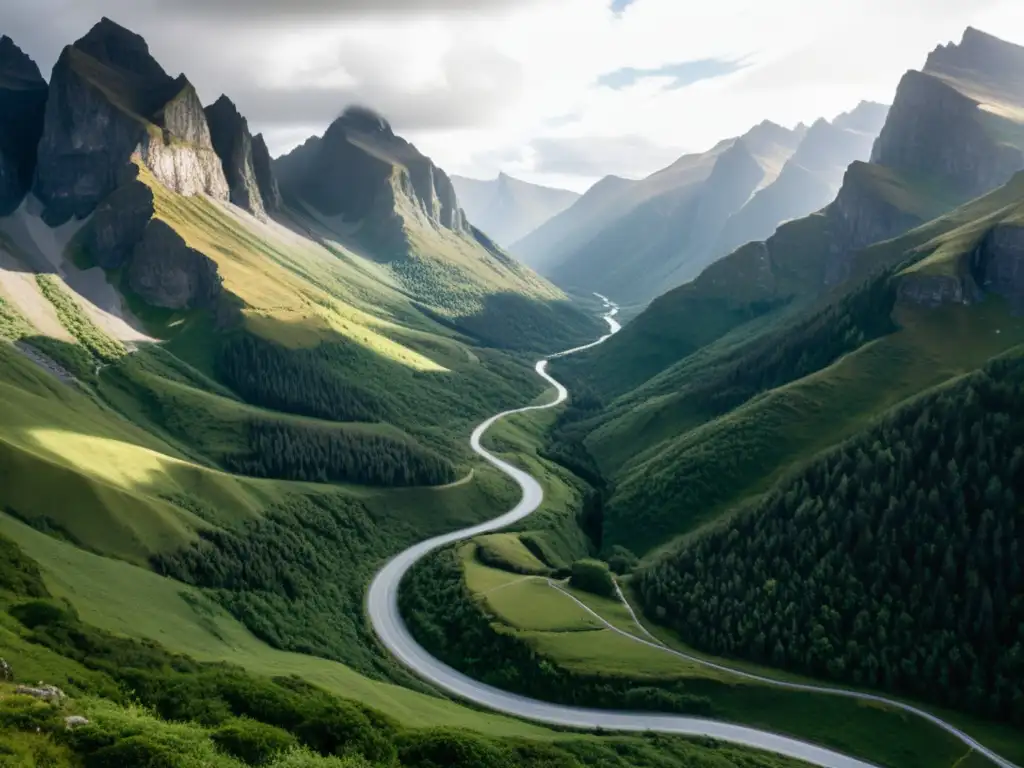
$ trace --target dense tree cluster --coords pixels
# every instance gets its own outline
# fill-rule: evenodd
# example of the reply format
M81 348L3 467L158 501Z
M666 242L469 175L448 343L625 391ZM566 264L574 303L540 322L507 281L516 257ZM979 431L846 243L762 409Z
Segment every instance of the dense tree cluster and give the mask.
M646 612L677 630L686 640L702 650L751 659L852 684L880 688L1024 725L1024 464L1024 357L1013 356L995 360L986 369L902 407L878 426L825 455L768 495L756 508L639 572L636 583Z
M188 549L153 558L154 570L194 585L209 588L221 603L257 636L277 648L341 660L363 672L380 675L395 672L377 652L363 615L363 590L378 563L410 542L378 524L364 506L353 500L324 495L297 498L268 512L266 516L238 530L213 530L203 533L203 539Z
M708 698L688 693L681 682L669 681L640 686L626 677L581 674L566 669L541 656L525 641L510 631L496 629L497 619L486 612L465 585L457 554L449 549L427 558L416 565L403 583L399 596L400 609L412 634L435 657L476 679L502 689L549 701L571 705L707 715L712 712Z
M392 487L447 484L457 479L457 470L448 460L411 440L385 434L375 434L352 429L321 427L305 424L291 424L280 421L258 420L249 425L249 454L243 457L229 455L224 462L229 470L250 476L314 482L343 482Z
M614 579L606 563L591 559L585 559L574 562L571 567L570 586L604 597L614 597L616 592Z
M688 397L712 416L728 412L761 393L799 379L829 366L843 355L856 350L867 342L896 331L897 327L891 317L896 298L894 285L887 274L867 282L840 300L796 323L790 323L759 337L739 348L734 357L711 369L710 374L698 381Z
M248 402L269 409L300 415L337 421L372 422L384 420L387 412L382 403L368 390L352 383L344 377L348 354L343 345L323 345L307 350L290 350L250 334L236 334L222 344L217 360L217 376Z

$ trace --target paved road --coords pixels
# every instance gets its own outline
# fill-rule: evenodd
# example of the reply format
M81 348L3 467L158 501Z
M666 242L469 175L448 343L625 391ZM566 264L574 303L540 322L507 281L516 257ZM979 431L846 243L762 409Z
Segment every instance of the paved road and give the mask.
M618 308L602 296L609 311L605 316L611 332L590 344L559 353L536 363L536 373L554 388L557 396L549 403L507 411L488 418L473 431L470 442L472 450L516 481L522 489L522 498L512 510L488 522L421 542L397 555L375 576L367 595L367 611L378 638L400 662L429 682L457 696L496 711L541 723L584 729L635 732L653 731L691 736L704 736L773 752L827 768L877 768L871 764L794 738L731 723L685 716L588 709L551 704L503 691L475 680L435 659L415 641L402 620L398 607L398 587L404 575L417 561L443 546L506 527L525 518L541 505L544 491L532 476L486 451L479 441L494 423L509 415L555 407L567 399L567 389L547 373L548 360L598 346L621 328L615 318ZM962 732L923 710L876 696L837 689L787 683L754 676L697 659L691 660L781 687L885 703L924 718L952 734L1002 768L1018 768Z

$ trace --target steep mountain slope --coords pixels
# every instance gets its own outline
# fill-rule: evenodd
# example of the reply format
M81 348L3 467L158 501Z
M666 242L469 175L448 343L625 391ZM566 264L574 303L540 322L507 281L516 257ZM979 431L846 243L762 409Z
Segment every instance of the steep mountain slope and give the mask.
M1005 76L993 61L1016 60L1024 49L968 30L961 45L941 48L941 55L933 54L923 72L909 72L903 79L869 162L850 165L836 200L820 212L783 225L767 241L745 245L701 274L697 279L658 298L636 321L607 345L592 354L591 378L608 395L622 394L734 328L788 306L791 310L814 300L859 274L855 255L865 247L899 235L1004 182L1024 165L1024 98L1002 84ZM944 70L932 71L939 59L948 70L956 60L962 64L955 89ZM983 103L965 95L967 91L990 99ZM977 50L992 50L988 57Z
M793 131L765 122L738 139L725 141L703 155L684 157L674 165L633 186L614 217L602 219L598 228L587 233L586 239L549 262L544 272L565 289L579 293L600 292L624 303L640 303L653 297L668 285L683 282L706 265L706 257L728 217L744 205L757 190L772 183L799 144L804 128Z
M19 49L9 37L3 35L0 39L0 216L8 215L18 207L31 185L38 143L41 135L48 88L35 63Z
M718 257L726 255L745 243L767 239L781 223L821 209L834 200L841 186L846 169L852 162L868 160L874 142L882 128L887 112L887 106L865 102L850 112L838 116L834 121L818 120L808 130L797 149L774 182L754 195L746 205L730 217L723 227L713 251Z
M404 289L456 327L497 343L521 346L549 323L560 322L568 335L587 333L597 328L594 320L569 306L563 293L509 256L467 220L449 177L411 144L395 135L387 121L369 110L353 106L334 122L322 138L314 138L274 163L282 193L310 229L354 246L387 268Z
M479 228L503 248L507 248L568 208L579 199L580 195L574 192L527 183L502 173L495 179L486 181L457 176L450 178L469 218Z

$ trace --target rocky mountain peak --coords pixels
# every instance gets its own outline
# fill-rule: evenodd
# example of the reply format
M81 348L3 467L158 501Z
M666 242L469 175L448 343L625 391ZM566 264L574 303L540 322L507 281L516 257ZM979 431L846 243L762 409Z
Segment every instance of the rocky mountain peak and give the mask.
M393 131L388 121L382 116L370 108L357 105L348 106L336 122L339 126L370 134L382 134L390 137L394 137Z
M144 38L104 16L86 35L74 43L73 47L105 65L130 72L134 76L148 80L170 80L169 76L152 55Z
M855 108L836 117L832 122L837 128L875 134L879 132L883 126L889 110L889 106L875 102L861 101Z
M0 85L7 87L12 87L16 85L46 87L46 84L36 63L16 45L10 37L5 35L0 38Z
M1008 69L1020 69L1024 64L1024 48L972 27L967 27L960 42L939 45L929 56L924 71L944 73L953 70L971 70L987 72L989 74L1000 74Z

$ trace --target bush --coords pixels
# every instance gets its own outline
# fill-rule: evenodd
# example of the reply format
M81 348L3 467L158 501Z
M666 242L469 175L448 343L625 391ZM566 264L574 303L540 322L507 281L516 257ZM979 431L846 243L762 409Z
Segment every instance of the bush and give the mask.
M49 596L36 563L27 557L16 543L0 535L0 591L7 591L19 597L41 598Z
M614 545L611 550L611 555L606 559L612 572L618 575L627 575L633 571L639 561L638 557L630 550L619 545Z
M85 762L86 768L157 768L178 768L179 763L174 752L167 746L156 743L144 735L128 737L100 749L88 757Z
M35 629L41 627L56 625L73 624L77 622L77 616L73 611L45 600L35 600L13 606L9 609L9 613L28 629Z
M0 699L0 728L8 728L25 731L53 731L59 722L58 715L58 710L55 705L27 696L12 696L12 697Z
M251 765L258 766L269 762L276 756L297 747L298 742L292 735L281 729L254 720L238 719L226 723L211 735L212 740L225 752Z
M324 755L348 756L359 755L374 763L393 764L396 758L393 730L382 722L373 722L366 712L354 705L339 702L329 710L319 713L298 727L296 733L305 744Z
M603 562L590 559L586 559L573 562L569 585L577 588L603 597L614 597L616 592L614 579L607 565Z
M407 734L402 740L399 750L399 756L403 765L415 766L419 768L513 768L510 754L505 750L482 738L469 733L447 729L432 729Z

